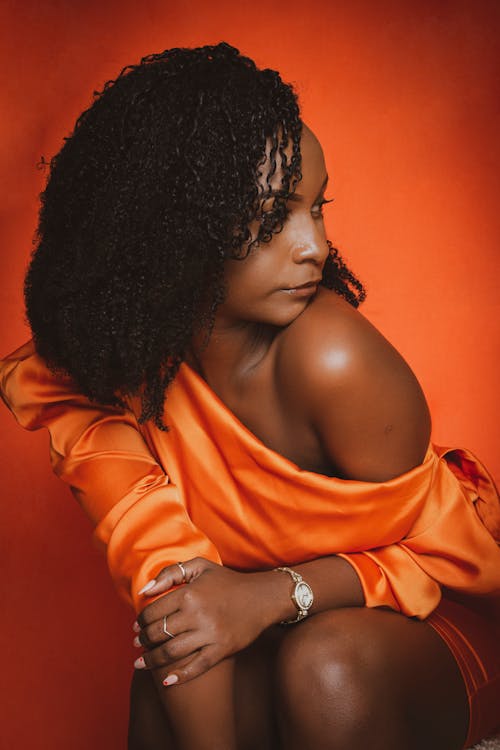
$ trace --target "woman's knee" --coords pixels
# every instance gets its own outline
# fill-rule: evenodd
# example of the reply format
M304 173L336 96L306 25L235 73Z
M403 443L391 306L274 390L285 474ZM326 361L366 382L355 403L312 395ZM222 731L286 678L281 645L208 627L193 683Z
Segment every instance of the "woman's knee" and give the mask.
M324 747L348 746L375 728L383 718L389 721L393 703L390 694L392 689L384 669L385 654L378 643L376 648L370 642L366 610L338 610L317 615L290 630L283 639L277 659L277 698L281 729L285 739L296 737L311 742L313 737L322 747L321 736L325 737Z
M277 671L278 683L285 698L300 692L326 697L332 696L339 700L346 700L350 696L354 697L356 692L364 694L377 692L372 679L379 670L383 671L384 658L380 651L359 637L358 612L346 614L344 610L322 613L297 626L286 634L282 641L277 660Z

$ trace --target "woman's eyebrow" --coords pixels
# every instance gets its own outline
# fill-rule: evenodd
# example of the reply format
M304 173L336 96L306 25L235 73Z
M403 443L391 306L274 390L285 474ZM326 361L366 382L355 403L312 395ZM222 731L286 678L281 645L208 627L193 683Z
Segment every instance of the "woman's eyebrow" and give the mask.
M302 201L303 197L300 193L293 193L288 196L288 201L294 201L298 202ZM326 188L328 181L329 177L327 174L318 193L316 200L320 197Z
M270 190L261 194L260 199L263 200L267 200L274 197L286 197L287 201L292 201L299 202L303 200L303 195L299 193L294 192L287 195L285 191L281 190ZM324 191L328 183L329 176L327 174L318 193L316 200Z

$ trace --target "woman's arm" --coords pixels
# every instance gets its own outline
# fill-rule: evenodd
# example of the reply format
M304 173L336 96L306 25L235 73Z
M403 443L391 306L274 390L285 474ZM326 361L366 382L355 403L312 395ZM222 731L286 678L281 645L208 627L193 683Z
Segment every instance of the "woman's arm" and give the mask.
M187 574L188 585L157 598L140 613L138 620L140 631L138 642L148 649L136 662L135 667L152 669L165 686L183 684L201 676L218 664L237 653L250 644L269 626L296 618L297 610L291 598L292 582L289 575L275 570L251 573L241 573L200 558L182 562ZM363 595L359 581L352 567L340 558L332 556L293 566L313 588L315 596L312 613L334 608L363 605ZM157 577L155 585L145 594L155 596L182 582L183 576L178 565L167 566ZM165 636L164 623L173 637Z
M343 479L380 484L406 507L419 496L423 509L413 526L399 542L375 549L345 550L341 557L353 567L361 583L367 606L388 606L412 616L426 617L439 603L442 585L461 591L480 594L500 591L500 551L491 533L494 522L485 527L480 518L482 505L488 505L493 520L500 517L500 507L495 487L478 462L471 462L466 479L454 452L429 449L430 423L427 405L417 380L404 360L362 315L333 293L325 291L286 332L280 352L279 373L282 396L292 409L302 408L305 419L312 424L329 459ZM354 484L352 502L357 502ZM415 466L422 470L411 474ZM425 456L425 471L421 466Z
M216 562L221 561L216 548L192 522L163 468L155 461L139 432L136 418L132 412L94 404L79 394L69 378L55 377L36 354L31 341L0 363L0 394L22 427L32 430L46 427L50 434L50 454L54 471L67 484L95 526L95 537L106 551L110 572L121 595L140 612L146 601L138 592L144 584L168 563L190 556L200 555Z

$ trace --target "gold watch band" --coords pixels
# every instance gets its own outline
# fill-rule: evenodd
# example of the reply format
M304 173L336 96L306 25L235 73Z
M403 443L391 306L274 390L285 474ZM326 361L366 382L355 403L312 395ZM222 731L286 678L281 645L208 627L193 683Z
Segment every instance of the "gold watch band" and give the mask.
M314 600L314 596L310 585L306 583L301 575L295 571L285 566L274 568L275 571L289 574L294 584L294 588L291 594L292 601L297 609L297 617L293 619L281 621L280 625L287 625L299 622L305 618Z

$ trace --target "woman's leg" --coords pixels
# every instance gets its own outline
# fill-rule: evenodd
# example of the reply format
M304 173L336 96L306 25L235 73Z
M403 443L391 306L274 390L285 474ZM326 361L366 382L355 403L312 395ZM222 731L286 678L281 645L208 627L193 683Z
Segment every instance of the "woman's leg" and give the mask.
M279 722L283 746L290 750L313 746L317 750L351 750L356 747L380 750L461 750L467 733L468 719L468 700L460 671L446 644L429 625L388 610L353 608L321 613L294 627L282 641L276 669Z
M129 732L129 750L199 750L203 748L218 750L222 746L216 737L225 733L222 725L229 709L235 722L237 750L279 750L279 744L273 704L272 678L278 643L283 635L279 626L268 630L253 644L235 656L233 661L232 674L220 675L218 691L214 693L213 682L208 691L204 690L203 677L191 682L191 694L187 703L183 699L181 686L163 687L154 683L152 672L141 669L134 674L131 689ZM168 704L165 710L160 697L164 698L167 690ZM232 696L228 697L228 678Z
M277 750L281 747L291 750L313 747L317 750L350 750L361 747L377 750L458 750L463 746L468 724L468 702L461 674L445 643L430 626L387 610L353 608L322 613L289 628L272 628L235 658L234 686L238 750ZM131 741L128 750L177 750L149 671L134 677L131 706ZM210 748L210 726L197 723L206 730L204 737ZM189 727L191 718L181 715L179 719ZM193 750L199 749L193 738Z
M176 750L170 727L164 710L162 706L150 670L135 670L133 676L131 685L128 736L128 750Z
M150 676L156 691L156 704L160 713L166 717L168 729L172 735L167 738L164 731L161 745L155 735L161 724L159 718L154 717L154 728L147 727L146 734L156 744L145 744L141 727L137 722L133 732L129 732L129 750L163 750L170 747L174 750L237 750L234 699L234 659L226 659L195 679L182 684L166 687L162 685L162 677L166 675L166 670L153 670ZM150 714L145 717L146 722L153 718Z

